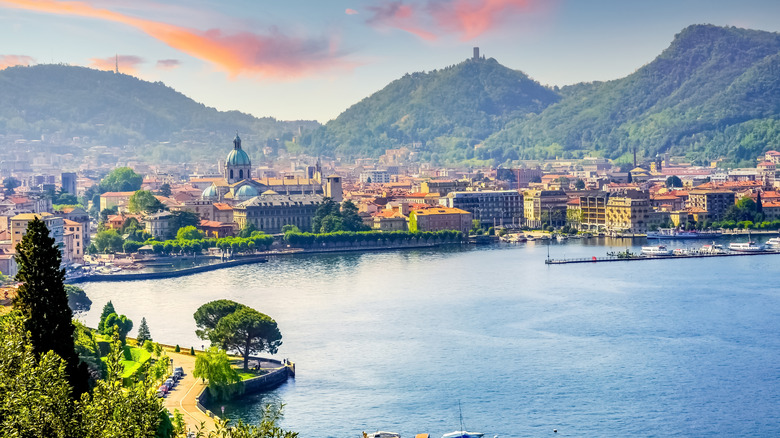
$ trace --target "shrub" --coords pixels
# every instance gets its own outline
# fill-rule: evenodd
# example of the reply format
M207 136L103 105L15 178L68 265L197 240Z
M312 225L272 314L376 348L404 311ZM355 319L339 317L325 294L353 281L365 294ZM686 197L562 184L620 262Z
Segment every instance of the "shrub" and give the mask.
M180 351L180 346L177 344L175 347L174 352L179 353L180 353L181 349Z
M190 352L191 355L195 356L195 352L194 347L191 347Z

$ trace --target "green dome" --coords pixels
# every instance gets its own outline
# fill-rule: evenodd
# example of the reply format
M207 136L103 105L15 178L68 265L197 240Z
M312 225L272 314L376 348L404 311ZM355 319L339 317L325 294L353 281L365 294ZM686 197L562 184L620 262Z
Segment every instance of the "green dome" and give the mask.
M209 199L216 198L217 196L217 192L214 185L208 187L203 191L202 195L202 199Z
M258 191L252 186L247 184L239 188L234 197L238 200L247 200L252 198L258 196Z
M233 149L228 155L226 159L226 164L230 166L251 165L250 159L247 153L241 149Z

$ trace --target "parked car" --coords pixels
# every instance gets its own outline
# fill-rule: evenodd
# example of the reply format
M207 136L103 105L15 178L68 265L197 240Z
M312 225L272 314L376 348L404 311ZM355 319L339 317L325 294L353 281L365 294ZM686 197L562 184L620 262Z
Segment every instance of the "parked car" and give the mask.
M168 386L169 390L173 388L175 384L174 380L172 378L168 378L165 382L164 384Z
M162 391L165 395L166 394L168 393L170 388L167 385L163 384L158 389L158 391Z
M163 390L159 389L158 389L156 394L158 398L162 398L165 397L166 393Z
M183 367L176 367L174 371L174 374L178 374L181 378L182 377L184 376L184 372Z

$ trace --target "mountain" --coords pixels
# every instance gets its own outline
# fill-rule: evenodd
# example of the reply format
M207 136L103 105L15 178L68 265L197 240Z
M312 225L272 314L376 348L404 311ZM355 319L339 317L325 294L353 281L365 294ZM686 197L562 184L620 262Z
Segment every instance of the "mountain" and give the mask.
M538 114L516 120L487 139L480 151L481 155L502 157L499 161L519 155L524 158L576 157L594 153L627 161L635 147L640 156L653 156L658 153L686 154L690 159L703 161L725 155L734 163L744 160L752 161L765 150L780 148L780 34L761 31L706 25L693 25L677 34L670 46L654 60L627 77L609 82L585 83L562 88L560 101Z
M420 143L424 145L422 159L430 159L432 154L438 151L443 161L458 161L470 158L468 152L473 150L473 146L505 126L507 122L542 110L560 99L556 92L537 83L521 72L504 67L494 59L473 58L453 66L425 73L407 74L351 107L319 130L302 139L303 144L320 153L331 153L350 157L378 156L386 149L409 143Z
M268 140L292 138L299 128L313 129L320 125L315 121L282 122L271 118L258 118L236 111L222 112L199 103L160 82L148 82L129 75L73 66L49 64L26 67L11 67L0 71L0 129L5 134L20 135L31 140L43 136L57 138L64 142L74 137L90 139L84 145L135 146L140 159L149 155L160 143L164 143L168 153L154 154L160 158L191 159L213 155L213 141L222 141L228 148L236 131L242 132L242 137L253 139L246 142L251 153L263 148Z

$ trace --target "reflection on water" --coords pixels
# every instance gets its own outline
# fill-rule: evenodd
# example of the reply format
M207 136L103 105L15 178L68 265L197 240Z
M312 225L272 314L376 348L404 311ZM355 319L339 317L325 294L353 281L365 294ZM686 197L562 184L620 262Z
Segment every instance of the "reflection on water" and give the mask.
M549 248L552 257L600 257L610 248L639 250L646 240L604 239L494 246L317 255L270 259L267 264L237 267L175 279L137 282L84 284L94 306L82 319L94 327L104 303L110 298L118 311L137 321L145 315L155 341L199 346L192 315L197 307L210 300L226 298L245 303L275 318L285 339L277 357L295 360L298 377L269 394L251 396L225 405L228 418L258 419L264 402L286 403L284 425L312 438L359 436L360 430L395 430L405 436L426 431L436 437L459 428L458 403L460 399L466 428L493 436L539 436L557 429L559 436L604 436L616 433L644 436L777 436L780 432L780 338L780 292L775 285L780 273L780 255L547 266L542 263Z

